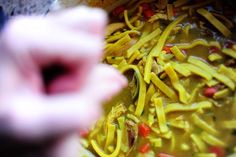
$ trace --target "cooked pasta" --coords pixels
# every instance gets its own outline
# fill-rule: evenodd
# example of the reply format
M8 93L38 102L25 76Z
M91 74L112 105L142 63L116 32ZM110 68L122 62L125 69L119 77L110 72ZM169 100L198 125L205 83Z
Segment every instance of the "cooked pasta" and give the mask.
M129 84L121 93L104 107L105 114L90 131L88 136L82 139L86 141L85 147L97 156L106 157L225 157L229 155L236 155L236 137L235 133L236 127L236 96L235 92L236 78L236 44L232 35L235 27L232 21L232 17L220 11L222 2L213 0L201 1L178 0L174 1L160 0L132 0L118 8L120 12L118 16L111 11L111 21L107 29L103 62L115 67L128 78Z

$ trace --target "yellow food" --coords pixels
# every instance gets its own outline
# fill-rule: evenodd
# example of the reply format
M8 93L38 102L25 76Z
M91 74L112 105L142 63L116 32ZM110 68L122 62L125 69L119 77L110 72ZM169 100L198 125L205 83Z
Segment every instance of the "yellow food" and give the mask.
M211 0L199 2L184 0L169 1L163 0L130 0L124 7L119 16L115 16L111 13L111 22L108 26L106 37L103 62L112 65L128 78L129 84L119 95L105 105L104 110L104 116L98 121L85 140L86 147L97 156L106 157L158 157L162 152L176 157L217 157L217 154L211 151L212 146L225 151L225 156L232 155L236 146L236 137L235 133L236 125L236 94L235 90L236 80L236 52L235 43L231 37L231 32L230 28L234 28L232 18L214 11L215 3ZM226 26L220 19L227 20ZM211 30L210 25L217 29ZM212 5L212 10L206 9Z

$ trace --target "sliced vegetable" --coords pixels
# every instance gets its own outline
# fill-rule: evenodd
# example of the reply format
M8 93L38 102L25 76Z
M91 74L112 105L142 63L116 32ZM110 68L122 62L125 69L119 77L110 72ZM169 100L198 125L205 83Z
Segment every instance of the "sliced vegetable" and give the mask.
M219 147L215 146L212 146L208 148L209 152L213 153L213 155L214 153L216 157L225 157L225 152L224 148Z
M212 98L217 91L218 91L216 87L208 87L204 89L204 96L211 98Z
M147 153L150 149L150 143L147 143L143 145L139 148L139 152L142 153Z
M141 123L138 127L139 131L139 135L143 137L147 137L150 133L151 131L150 127L146 124L145 123Z

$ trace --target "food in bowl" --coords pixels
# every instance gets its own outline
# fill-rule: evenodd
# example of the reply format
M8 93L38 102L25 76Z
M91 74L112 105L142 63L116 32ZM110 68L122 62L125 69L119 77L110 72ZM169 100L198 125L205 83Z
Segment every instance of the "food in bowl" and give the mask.
M231 154L236 155L236 94L235 90L236 80L236 45L234 36L235 26L233 8L222 1L182 0L171 1L163 0L133 0L117 7L111 12L110 23L107 28L106 37L105 53L103 61L119 69L129 79L129 85L113 100L105 105L105 114L88 133L83 135L83 145L98 156L105 157L176 157L223 157Z

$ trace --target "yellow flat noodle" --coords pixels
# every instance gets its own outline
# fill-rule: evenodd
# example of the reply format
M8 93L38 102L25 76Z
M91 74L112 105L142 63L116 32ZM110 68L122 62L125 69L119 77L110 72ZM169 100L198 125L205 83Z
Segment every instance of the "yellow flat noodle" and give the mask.
M190 150L190 146L188 144L184 143L183 142L180 146L181 150L186 151Z
M133 62L134 60L138 58L137 57L141 54L139 50L136 50L133 54L128 60L128 64L134 63Z
M117 119L119 126L120 130L123 130L125 126L125 120L126 120L124 116L122 116L118 118Z
M200 152L206 152L207 150L207 146L206 145L199 136L195 134L191 134L190 137L196 145Z
M106 137L105 148L106 148L113 142L116 129L116 126L114 124L110 124L110 122L107 126L107 137L106 135L107 139Z
M225 48L222 50L223 53L235 59L236 59L236 50Z
M196 11L205 18L220 31L224 36L229 37L231 35L231 31L222 23L215 17L209 12L205 9L201 8Z
M215 146L226 147L226 143L225 143L219 139L210 134L208 134L208 133L203 131L201 134L201 138L207 143L210 145Z
M151 80L156 87L160 89L160 91L164 93L166 95L171 99L173 100L177 100L178 99L176 94L175 91L168 86L162 81L157 77L159 76L156 76L156 74L152 72L151 75Z
M151 99L152 96L156 91L154 86L151 82L149 86L146 94L145 105L147 105Z
M191 75L191 71L186 68L183 66L175 62L171 62L171 64L175 70L176 71L180 74L186 77L190 76Z
M167 131L169 132L159 134L158 136L160 136L162 138L167 139L171 139L173 135L172 131Z
M105 40L107 44L108 43L113 42L120 39L121 38L128 34L134 34L138 35L141 33L139 31L133 30L129 30L131 31L126 31L117 35L110 36Z
M178 76L174 70L170 63L169 63L165 65L164 69L165 71L169 77L174 88L178 91L179 95L179 97L180 101L186 104L188 100L189 96L189 95L182 85L180 84Z
M185 15L180 16L170 24L169 24L161 35L158 42L156 46L152 49L147 58L147 61L145 65L144 74L144 78L145 82L149 84L150 83L151 75L151 71L153 59L154 56L159 56L167 39L167 38L170 34L170 33L172 30L176 25L187 17L186 13Z
M99 146L95 140L91 140L91 144L96 153L100 156L105 157L117 157L119 153L121 147L122 137L122 132L121 130L117 130L117 138L116 147L113 153L109 154L106 154Z
M133 26L129 20L128 13L128 12L126 9L124 12L124 17L126 25L132 30L138 30L142 28L143 26L143 24L141 24L141 25L137 27Z
M189 30L191 29L191 25L189 24L187 24L183 29L183 33L187 36L189 36Z
M193 157L217 157L215 153L198 153Z
M154 137L150 138L150 140L151 144L155 147L162 147L162 139L160 138L155 138Z
M127 61L125 59L121 61L117 68L120 69L125 66L128 65Z
M130 38L129 34L126 35L122 38L118 40L118 41L113 44L108 44L110 45L105 48L105 53L107 57L109 55L113 52L115 52L122 48L122 47L131 41L131 36Z
M152 126L155 121L154 119L154 115L153 114L149 114L148 117L148 125L151 126Z
M126 71L131 69L134 70L137 75L137 76L139 83L140 87L139 85L139 90L138 101L137 106L135 111L135 115L138 116L140 116L142 113L145 105L146 89L146 83L145 83L141 74L137 66L133 65L127 65L122 67L118 70L120 70L122 74L123 73Z
M127 118L131 119L132 120L136 123L139 123L140 121L135 115L131 114L127 114Z
M219 122L220 127L226 129L236 129L236 120L230 120L228 121L223 121Z
M209 55L208 58L209 60L213 62L214 61L222 60L223 58L220 54L216 53L213 53Z
M174 70L170 63L167 63L164 67L164 71L166 72L170 79L172 83L177 82L179 82L179 80L178 76Z
M197 46L204 46L208 47L209 46L208 42L204 39L197 39L195 40L189 44L176 44L176 46L180 49L191 49Z
M173 20L174 16L173 5L171 4L167 4L167 12L168 20Z
M181 7L182 10L186 10L190 9L199 8L204 6L212 2L214 0L207 0L205 1L204 1L200 3L192 5L188 5Z
M207 86L210 87L211 87L216 85L220 82L214 79L213 79L207 82L206 83Z
M227 76L228 77L236 83L236 73L232 68L228 67L227 67L222 64L222 65L219 66L218 72L222 74Z
M127 50L127 57L130 58L132 54L142 46L149 41L150 41L161 33L161 32L160 28L158 28L152 32L144 37L141 38L137 41L139 42L137 42Z
M184 104L174 103L166 105L165 110L166 115L167 113L176 112L181 112L194 111L200 109L207 109L212 107L212 103L208 101L201 101L203 102L196 103L190 106L182 105Z
M190 103L194 102L195 101L196 101L197 96L202 88L203 87L205 86L205 83L199 83L194 89L190 95L189 102Z
M221 23L224 23L227 28L231 29L234 25L232 21L227 18L223 15L217 13L213 13L213 15L221 21L223 22Z
M196 57L191 56L188 58L188 62L197 66L203 70L211 75L218 80L223 83L231 89L233 90L235 89L235 85L233 81L232 81L227 77L224 75L217 73L216 70L215 70L209 65L200 59Z
M121 61L125 59L123 56L109 56L107 57L106 58L107 62L110 64L117 64L118 65Z
M213 77L215 78L227 86L232 90L236 89L235 88L235 85L233 81L226 76L222 74L216 73L214 73Z
M177 60L182 61L186 59L186 55L182 54L184 53L182 52L181 51L177 46L174 46L170 48L171 52L173 53Z
M189 124L187 121L182 120L178 120L174 119L175 120L171 120L169 123L169 125L176 128L185 130L186 132L188 130L190 125Z
M187 16L186 14L179 16L178 18L168 25L161 35L158 43L152 50L153 51L153 55L154 57L158 57L165 44L166 40L170 34L173 28L179 23L184 20Z
M125 27L125 23L120 22L118 23L113 23L108 25L106 29L105 36L109 36L110 35L114 32L124 27Z
M202 77L209 81L210 80L212 79L212 75L211 75L200 68L192 64L185 63L181 64L180 65L184 67L193 73Z
M219 41L209 41L209 46L211 47L215 47L219 49L222 49L221 45Z
M195 114L193 114L192 117L193 123L200 128L207 132L216 136L220 135L219 134L219 132L214 128L206 122L204 121Z
M219 99L227 97L231 92L232 91L227 88L216 92L213 97L215 99Z
M189 3L189 0L177 0L173 2L174 7L179 7L185 4Z
M162 98L155 98L154 100L156 111L157 116L158 118L158 122L160 130L161 133L165 133L168 132L168 128L166 124L166 120L165 113L164 111Z
M147 21L151 23L152 23L160 19L164 20L168 20L168 15L167 14L159 13L160 12L157 13L150 17L151 18Z
M211 67L211 66L206 63L201 59L193 56L189 56L188 61L187 59L188 62L197 66L204 70L206 72L210 74L211 75L212 75L217 72Z

